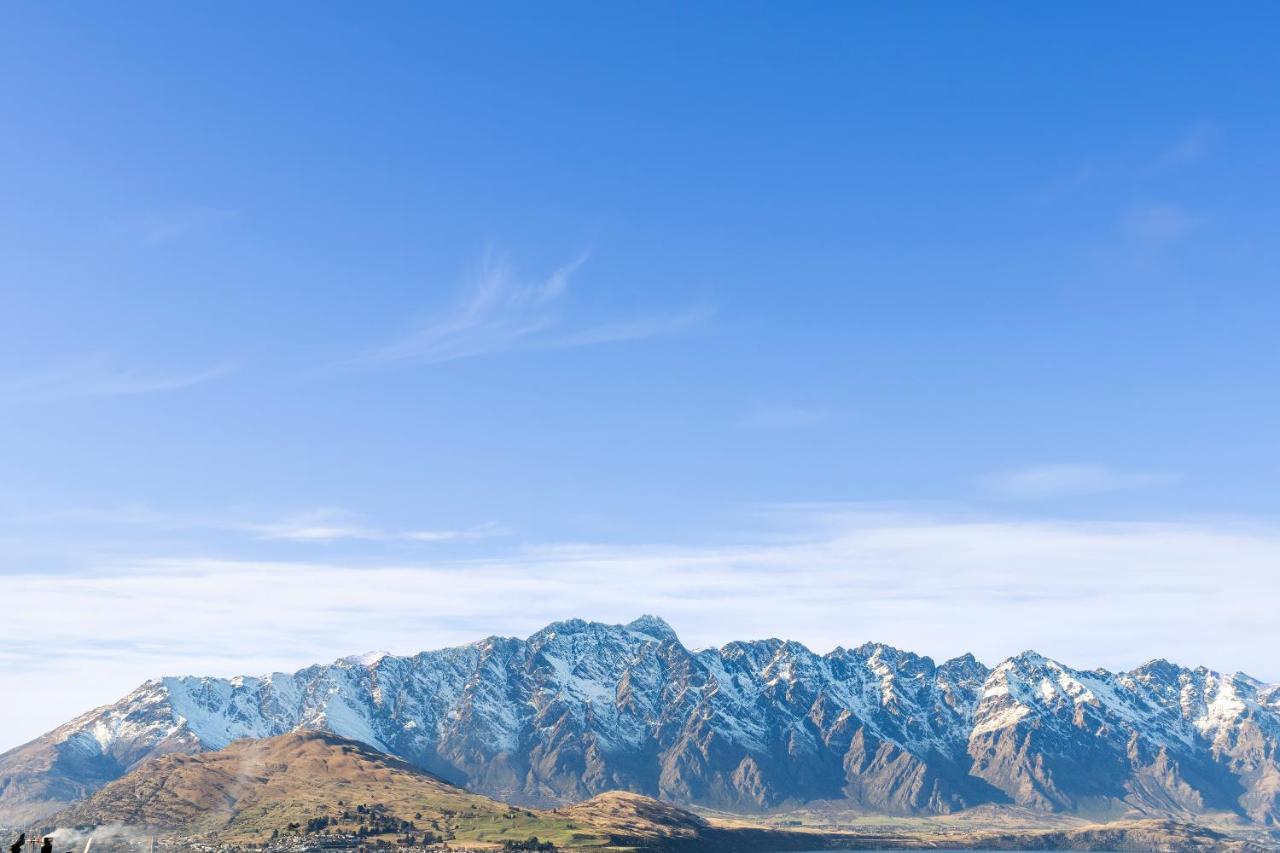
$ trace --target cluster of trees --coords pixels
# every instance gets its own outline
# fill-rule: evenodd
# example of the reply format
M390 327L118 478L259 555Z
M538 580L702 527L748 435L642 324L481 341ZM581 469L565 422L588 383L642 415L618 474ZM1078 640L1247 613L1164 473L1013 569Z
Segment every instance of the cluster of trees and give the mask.
M396 843L402 846L425 846L436 843L444 839L430 832L425 832L420 836L416 836L409 834L396 839Z
M388 814L383 806L358 804L354 809L344 809L339 818L320 817L309 822L309 831L318 832L341 821L358 823L355 835L362 837L384 835L396 833L404 833L406 837L413 837L409 834L419 831L415 821L407 820ZM421 820L421 813L417 813L416 818ZM344 806L343 802L339 801L337 806ZM315 823L315 828L311 830L310 825Z
M372 805L358 804L351 808L340 800L336 805L343 810L335 815L324 815L312 818L304 822L292 822L287 825L288 833L327 834L331 829L340 829L343 824L357 824L351 833L361 838L370 838L384 835L399 834L395 843L408 846L429 845L449 838L436 834L442 830L437 820L430 820L431 826L436 832L421 830L421 836L416 821L424 818L421 812L415 813L415 820L405 820L387 813L385 807L379 804ZM280 837L280 830L273 830L272 839Z
M509 840L504 841L502 849L505 853L514 853L514 851L548 851L548 853L553 853L558 849L554 843L550 841L540 841L535 835L523 841Z
M332 833L357 836L360 848L422 847L454 840L457 819L479 819L483 815L474 807L460 811L450 809L442 809L442 820L426 817L419 811L410 821L388 813L385 805L347 804L339 800L329 814L287 824L289 834L328 835ZM508 853L523 851L533 853L558 850L553 842L541 840L534 836L524 840L505 840L502 849ZM513 821L523 816L534 817L533 812L513 806L504 813L492 815L494 821ZM280 830L273 830L272 839L280 837ZM394 836L394 841L388 841L385 836ZM419 820L428 825L419 827Z
M417 827L411 822L388 816L374 816L366 823L361 823L358 827L356 833L360 837L383 835L402 832L409 833L416 831Z

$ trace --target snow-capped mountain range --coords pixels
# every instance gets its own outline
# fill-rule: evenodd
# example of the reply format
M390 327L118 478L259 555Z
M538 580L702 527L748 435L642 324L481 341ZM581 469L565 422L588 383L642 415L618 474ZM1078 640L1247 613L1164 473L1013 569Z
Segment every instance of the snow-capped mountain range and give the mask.
M1158 660L1128 672L1078 671L1029 651L989 668L968 655L944 663L875 643L818 655L797 643L768 639L691 652L663 620L645 616L623 627L574 620L552 624L525 640L493 637L470 645L407 656L366 655L259 678L167 678L147 682L116 703L96 709L0 757L0 823L21 824L52 813L158 754L218 749L237 739L270 737L297 729L322 729L369 744L452 781L498 798L531 804L563 803L617 788L682 802L752 812L817 800L837 800L872 811L937 814L989 803L1090 814L1234 812L1263 824L1280 824L1280 686Z

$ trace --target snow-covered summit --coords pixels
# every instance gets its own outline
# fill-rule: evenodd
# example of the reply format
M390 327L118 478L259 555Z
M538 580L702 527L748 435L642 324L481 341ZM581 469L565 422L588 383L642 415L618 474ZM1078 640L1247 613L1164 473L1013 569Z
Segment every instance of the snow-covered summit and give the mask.
M370 651L362 653L346 656L340 659L338 663L345 663L353 666L370 667L375 666L385 658L390 657L392 653L385 651Z
M0 822L14 822L93 790L153 754L220 748L239 738L263 738L299 729L323 729L373 745L454 781L500 797L533 803L562 802L617 788L726 808L757 809L788 801L844 799L864 808L898 812L943 812L984 803L1014 802L1034 808L1074 809L1109 801L1144 812L1165 814L1227 809L1266 821L1280 817L1276 778L1280 778L1280 690L1249 678L1154 661L1127 673L1075 669L1034 652L1024 652L989 668L969 654L943 662L874 642L819 655L798 643L763 639L690 652L664 620L646 615L624 626L565 619L523 639L493 637L468 645L404 657L378 652L260 678L161 678L0 758Z

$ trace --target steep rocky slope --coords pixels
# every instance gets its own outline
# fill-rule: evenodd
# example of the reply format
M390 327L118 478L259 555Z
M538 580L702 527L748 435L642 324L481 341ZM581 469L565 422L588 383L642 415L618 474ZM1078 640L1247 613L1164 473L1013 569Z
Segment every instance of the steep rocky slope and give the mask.
M406 657L375 654L253 679L168 678L146 683L118 703L98 709L0 758L0 821L17 823L46 814L98 788L155 754L219 749L237 738L265 738L304 728L330 731L400 757L414 766L494 797L536 805L564 804L618 788L680 802L748 812L827 798L887 813L943 813L990 802L1108 816L1128 813L1185 816L1223 809L1266 823L1280 819L1280 691L1249 678L1155 662L1126 673L1075 670L1029 652L989 669L969 656L941 663L875 643L818 655L795 643L766 639L691 652L662 620L646 617L623 627L572 620L552 625L525 640L502 638Z
M96 842L129 838L144 845L154 835L178 836L208 844L257 844L269 839L317 832L388 840L439 841L490 849L509 841L534 837L577 849L622 848L669 853L691 853L836 849L911 849L934 848L1019 849L1260 851L1267 848L1205 828L1171 821L1132 821L1049 830L1002 829L999 817L966 832L942 825L894 829L854 828L792 828L758 825L742 819L708 819L669 803L628 792L608 792L566 808L532 811L466 792L364 744L319 731L302 731L260 740L240 740L219 751L153 758L83 801L50 818L46 827L61 827L54 835L97 827Z

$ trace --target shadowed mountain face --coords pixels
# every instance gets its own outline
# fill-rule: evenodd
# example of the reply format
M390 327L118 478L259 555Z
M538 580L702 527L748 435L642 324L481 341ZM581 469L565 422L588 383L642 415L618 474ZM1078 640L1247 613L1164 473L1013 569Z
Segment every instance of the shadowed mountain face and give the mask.
M1028 652L988 669L968 655L937 665L930 659L876 644L818 655L798 644L767 639L690 652L663 621L647 616L623 627L573 621L554 624L525 640L498 638L410 657L366 656L262 678L170 678L146 683L128 696L0 757L0 821L17 823L52 811L104 785L155 753L216 750L239 738L266 738L299 729L325 730L370 745L450 781L502 799L544 805L578 800L617 789L732 810L749 811L819 799L845 800L868 809L897 813L942 813L984 803L1016 803L1034 808L1092 813L1125 808L1161 815L1232 810L1266 823L1280 820L1280 691L1249 678L1155 662L1128 673L1081 672Z
M325 732L306 730L259 740L240 740L219 751L154 758L47 821L62 827L108 826L137 835L165 834L200 837L208 843L256 844L280 833L315 832L425 837L466 845L493 845L534 836L579 849L636 849L667 853L699 853L833 849L887 849L937 846L927 834L762 827L739 820L709 820L672 804L628 792L607 792L567 808L541 812L517 808L462 790L366 745ZM1046 831L1013 831L995 827L962 834L947 833L947 844L983 849L1058 849L1262 851L1259 847L1205 828L1149 819Z

